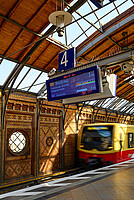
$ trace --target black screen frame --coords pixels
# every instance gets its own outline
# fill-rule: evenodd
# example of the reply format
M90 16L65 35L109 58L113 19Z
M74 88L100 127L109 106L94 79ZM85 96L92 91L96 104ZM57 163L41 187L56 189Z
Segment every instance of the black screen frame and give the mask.
M79 96L83 96L96 93L100 93L101 92L100 85L101 85L100 80L99 68L98 66L95 66L88 68L73 72L60 76L59 76L55 78L50 79L46 81L47 89L47 93L48 101L58 100L62 100L65 99ZM65 79L77 76L85 73L91 72L92 71L93 71L95 76L95 80L96 90L94 90L89 93L84 95L82 92L78 93L76 93L68 95L60 96L56 97L52 97L51 94L51 89L50 85L53 81L54 82Z

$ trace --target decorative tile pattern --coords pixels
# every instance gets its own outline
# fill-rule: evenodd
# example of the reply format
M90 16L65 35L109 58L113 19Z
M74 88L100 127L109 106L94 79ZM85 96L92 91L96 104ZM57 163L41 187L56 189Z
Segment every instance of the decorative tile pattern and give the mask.
M39 172L42 173L48 173L52 171L57 168L58 170L59 168L59 136L60 138L59 131L60 133L59 126L59 118L53 117L47 117L44 116L40 117L40 124L39 141ZM48 138L51 138L52 142L51 145L48 145Z
M13 161L7 162L5 164L5 180L9 180L10 179L22 177L27 176L31 174L31 164L30 160L24 160L26 161L18 160L20 161L15 160L17 161Z

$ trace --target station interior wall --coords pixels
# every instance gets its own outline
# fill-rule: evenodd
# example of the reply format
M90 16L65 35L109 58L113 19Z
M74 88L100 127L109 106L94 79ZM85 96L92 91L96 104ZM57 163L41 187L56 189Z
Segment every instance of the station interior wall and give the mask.
M63 154L62 149L62 110L63 106L62 103L44 101L40 113L39 122L37 125L37 113L39 112L37 109L37 98L33 95L22 93L11 93L6 109L3 136L3 148L1 153L2 155L2 164L1 168L2 172L2 184L12 183L18 181L23 181L40 177L57 172L61 171L63 162L62 159ZM66 113L64 125L64 169L67 170L76 167L76 115L77 107L74 105L70 105ZM93 116L96 115L95 119L95 123L100 122L106 122L105 110L99 110L99 112L90 107L83 108L79 118L78 127L79 130L84 123L89 124L93 122ZM22 152L17 154L12 152L9 146L9 139L15 131L21 132L25 135L27 143L27 148ZM115 113L111 113L109 119L108 117L108 122L116 122L117 117L120 117L119 123L123 123L123 116L118 116ZM0 114L1 116L2 99L0 97ZM130 117L128 117L125 123L130 123ZM39 127L39 131L37 131L37 127ZM0 146L1 144L1 138L0 140ZM1 129L1 122L0 127Z

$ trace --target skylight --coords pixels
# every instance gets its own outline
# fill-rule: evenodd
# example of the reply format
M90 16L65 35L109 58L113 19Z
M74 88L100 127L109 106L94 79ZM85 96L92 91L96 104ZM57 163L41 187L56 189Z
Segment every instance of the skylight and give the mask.
M82 5L78 10L73 13L72 14L73 18L73 22L76 21L75 23L72 23L66 27L66 30L63 37L59 37L57 36L57 32L54 33L52 37L64 44L69 45L71 47L75 47L79 45L81 43L94 32L98 29L99 31L101 24L102 26L105 24L116 17L123 12L133 6L133 0L117 0L111 3L110 4L109 0L104 0L103 3L103 7L100 9L98 9L90 0L86 0L88 1ZM71 3L73 5L76 0Z
M88 102L85 103L88 105L100 107L106 109L112 110L123 113L133 114L134 108L134 103L128 101L123 99L121 99L118 97L112 97L114 98L109 98L102 100L103 99L97 100L95 100Z
M99 9L89 0L87 0L79 9L72 13L73 18L73 22L69 25L66 27L66 31L64 32L64 36L61 38L57 36L57 32L54 31L54 34L50 35L48 39L53 38L59 41L59 42L69 46L70 47L74 46L75 47L82 43L82 42L94 32L97 30L101 30L101 24L103 27L103 25L117 16L129 8L133 6L133 0L117 0L112 3L111 4L109 0L104 0L103 3L104 4L103 8ZM36 70L25 66L21 71L13 86L13 88L38 93L38 92L42 87L45 83L48 78L47 73ZM0 86L3 86L4 83L16 65L16 63L9 61L4 59L0 65L0 74L3 74L2 75L0 79ZM45 33L52 25L53 24L49 24L41 34ZM106 100L104 103L104 107L107 107L109 102L113 101L111 99L107 102ZM71 2L70 6L73 6L77 1L75 0ZM93 105L94 105L96 101L92 102L89 103ZM133 81L129 82L133 85L134 83ZM100 103L99 107L102 104Z
M5 81L10 74L14 67L15 67L16 63L6 60L3 60L1 64L0 65L0 75L1 73L0 80L0 85L3 85Z

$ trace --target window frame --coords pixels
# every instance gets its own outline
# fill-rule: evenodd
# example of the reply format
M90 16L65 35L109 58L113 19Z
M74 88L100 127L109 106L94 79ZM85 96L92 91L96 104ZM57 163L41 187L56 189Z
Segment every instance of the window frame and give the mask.
M130 132L128 133L128 148L134 148L134 133ZM130 135L132 135L132 141L130 141ZM132 142L132 144L129 143ZM133 144L133 145L132 144ZM132 145L132 146L131 146Z
M101 125L103 126L99 125L91 126L89 124L89 127L95 128L94 127L102 128L104 126L109 127L110 130L109 130L111 134L110 138L111 136L111 143L108 144L109 148L110 147L112 148L102 149L101 150L96 148L95 149L101 152L108 151L114 150L113 149L113 141L112 143L113 139L113 132L114 126L112 125ZM83 139L83 134L84 128L85 130L88 126L85 126L82 131L80 143L80 146L83 145L83 141L82 143ZM81 146L81 149L88 150L88 151L92 151L94 148L89 149L84 147L82 148Z
M27 156L29 151L30 145L30 139L28 135L24 130L20 129L15 129L13 130L12 130L8 136L8 141L7 146L8 150L12 155L17 156L26 155L27 153ZM20 132L23 136L24 134L25 140L26 138L26 143L24 147L21 151L18 152L14 152L11 148L9 144L9 141L11 137L15 132Z

